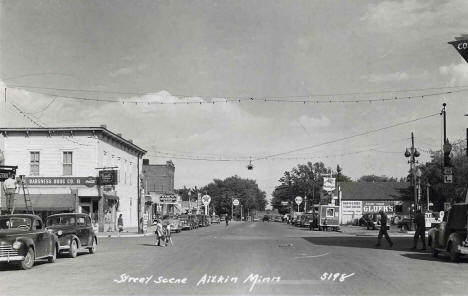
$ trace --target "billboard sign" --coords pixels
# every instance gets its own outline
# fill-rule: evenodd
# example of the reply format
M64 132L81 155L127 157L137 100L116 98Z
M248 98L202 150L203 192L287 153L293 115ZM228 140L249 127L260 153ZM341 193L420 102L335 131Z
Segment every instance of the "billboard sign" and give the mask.
M202 203L206 206L207 204L208 206L211 200L211 197L209 195L206 195L202 196Z
M358 215L362 215L363 210L362 201L341 201L342 203L342 212L345 214L351 214Z
M386 213L394 213L395 203L394 201L381 201L377 202L371 201L373 202L368 201L364 201L363 204L362 209L363 213L376 213L382 210Z
M336 187L335 182L336 178L324 177L323 182L323 190L327 191L328 192L335 190Z
M449 42L450 45L451 43L458 52L465 60L467 63L468 61L468 36L464 36L464 38L454 38L457 40Z
M24 177L25 184L31 186L60 186L83 185L91 187L96 185L96 178L91 176L89 177Z
M159 198L161 204L173 204L177 203L177 196L175 195L161 195Z
M281 205L284 206L288 206L289 202L288 204L288 201L281 201Z

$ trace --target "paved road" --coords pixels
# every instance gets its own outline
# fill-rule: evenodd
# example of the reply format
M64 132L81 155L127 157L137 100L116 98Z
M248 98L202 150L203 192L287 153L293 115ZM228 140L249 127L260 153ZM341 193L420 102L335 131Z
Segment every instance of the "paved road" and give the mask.
M227 228L221 224L173 235L174 246L165 248L155 247L152 237L112 238L101 238L97 254L83 254L74 259L59 258L55 264L39 263L31 270L22 271L10 266L0 266L0 295L218 295L432 295L466 295L468 290L466 279L468 272L468 259L454 265L443 258L432 258L429 253L407 251L411 244L411 238L407 236L394 237L395 246L390 250L384 243L382 248L375 248L375 237L340 233L309 231L296 228L280 223L234 223ZM157 283L161 278L175 278L178 283ZM144 278L135 284L136 278ZM327 274L334 274L330 280ZM339 273L334 282L333 276Z

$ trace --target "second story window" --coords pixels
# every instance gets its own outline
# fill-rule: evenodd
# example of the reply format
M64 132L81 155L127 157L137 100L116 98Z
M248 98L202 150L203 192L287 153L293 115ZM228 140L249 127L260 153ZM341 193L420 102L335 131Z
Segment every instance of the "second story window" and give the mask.
M71 152L65 151L67 152L63 152L63 174L64 176L68 176L72 175L72 170L73 156L72 152Z
M39 171L40 157L40 153L38 152L30 152L30 176L39 176Z

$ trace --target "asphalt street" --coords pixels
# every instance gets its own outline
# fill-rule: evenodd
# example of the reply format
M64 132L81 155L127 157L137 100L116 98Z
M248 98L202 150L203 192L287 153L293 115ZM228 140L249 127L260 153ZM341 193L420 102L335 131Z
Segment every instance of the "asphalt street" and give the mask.
M464 259L459 263L450 263L444 255L433 259L428 252L410 251L412 236L400 235L393 237L395 245L390 249L384 240L381 248L375 247L376 238L372 236L348 233L310 231L281 223L245 222L233 222L227 228L222 224L179 233L173 235L174 247L155 247L153 237L100 238L97 254L90 255L85 252L76 258L58 258L55 263L38 262L31 270L23 271L11 265L0 265L0 295L220 295L439 295L443 294L466 295L468 290L466 279L468 272L468 259Z

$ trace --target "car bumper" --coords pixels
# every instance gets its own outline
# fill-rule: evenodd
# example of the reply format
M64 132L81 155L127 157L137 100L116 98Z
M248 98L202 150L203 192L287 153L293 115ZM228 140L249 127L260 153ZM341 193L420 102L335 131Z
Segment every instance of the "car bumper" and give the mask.
M5 262L20 261L24 260L24 256L20 256L19 255L15 256L10 256L4 257L0 257L0 262Z
M460 246L458 246L458 251L462 254L468 255L468 247Z

